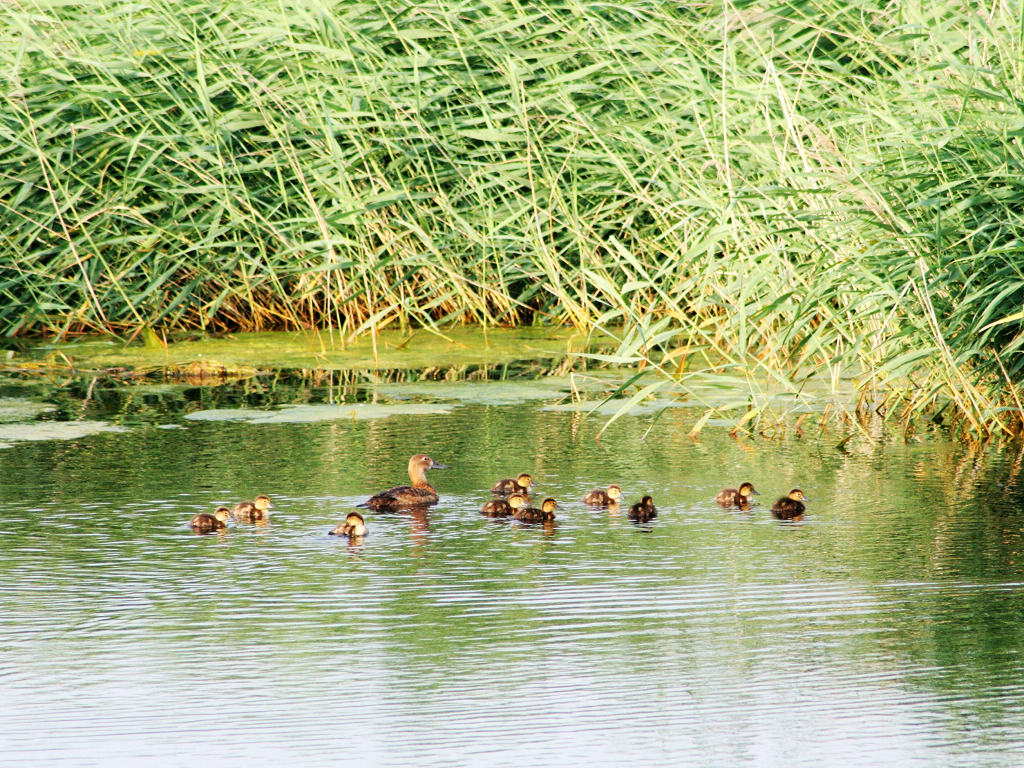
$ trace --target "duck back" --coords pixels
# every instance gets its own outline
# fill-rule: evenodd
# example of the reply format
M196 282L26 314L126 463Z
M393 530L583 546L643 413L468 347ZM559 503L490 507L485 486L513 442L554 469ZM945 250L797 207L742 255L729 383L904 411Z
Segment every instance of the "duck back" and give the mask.
M496 518L507 517L512 513L513 509L506 499L496 499L487 502L481 506L481 514L487 517Z
M507 478L500 480L492 487L491 492L500 495L509 495L515 493L529 494L530 489L533 484L532 478L528 474L524 473L515 478Z
M732 488L725 488L716 495L715 501L723 507L735 506L741 499L738 489Z
M375 510L390 510L433 505L437 503L439 498L435 490L429 486L423 487L399 486L387 490L373 496L359 506Z
M516 520L527 523L540 523L553 521L556 514L552 511L546 511L540 508L529 506L531 507L523 507L513 513L512 516Z
M265 515L264 511L255 506L253 502L246 501L236 504L232 511L232 517L237 520L251 522L260 521L264 519Z
M231 516L237 520L251 522L259 522L268 519L268 510L274 507L270 499L267 495L260 494L252 501L243 501L235 505L231 512Z
M789 494L776 500L771 509L772 513L776 518L785 520L801 518L805 510L805 506L803 502L806 497L801 489L795 487Z
M774 516L778 519L794 519L803 516L806 508L802 502L784 497L777 500L773 505L771 510Z
M217 518L213 515L206 513L201 513L194 516L190 522L190 527L197 532L211 532L227 528L225 523Z
M529 506L523 506L513 511L511 516L516 520L527 523L549 523L554 521L556 516L555 511L557 504L553 498L546 498L542 503L540 508Z
M627 514L629 519L636 522L647 522L657 517L657 511L655 506L651 497L645 496L641 501L631 506Z

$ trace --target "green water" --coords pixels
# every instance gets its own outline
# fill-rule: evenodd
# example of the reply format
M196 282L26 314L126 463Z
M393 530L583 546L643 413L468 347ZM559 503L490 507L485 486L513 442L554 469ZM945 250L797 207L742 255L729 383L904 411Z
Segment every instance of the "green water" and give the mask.
M1019 446L854 439L840 452L834 432L741 441L709 428L696 443L685 436L699 413L680 407L621 418L595 443L604 420L558 408L571 401L569 379L459 386L374 385L359 375L340 381L273 375L218 387L178 382L13 379L0 386L0 397L49 405L12 417L16 425L84 419L118 429L59 440L44 432L29 442L13 428L0 458L0 644L0 756L18 765L238 765L282 759L297 765L621 765L791 766L912 764L940 766L1018 766L1024 742L1024 543ZM404 482L408 457L422 451L452 468L430 473L442 501L426 513L367 514L370 533L359 547L326 534L353 506L380 489ZM486 519L477 512L494 480L527 470L560 505L552 530ZM276 506L268 525L232 523L224 535L195 536L187 526L192 514L264 492ZM589 509L578 501L586 489L620 482L629 502L652 493L660 515L648 526L633 526L621 512ZM319 413L320 421L203 418L234 407L280 415L282 403L340 407L369 403L399 407L364 415ZM813 499L802 523L775 522L765 506L797 484ZM712 500L718 489L749 479L761 490L760 505L749 512L720 509ZM410 402L443 406L409 414L400 407Z

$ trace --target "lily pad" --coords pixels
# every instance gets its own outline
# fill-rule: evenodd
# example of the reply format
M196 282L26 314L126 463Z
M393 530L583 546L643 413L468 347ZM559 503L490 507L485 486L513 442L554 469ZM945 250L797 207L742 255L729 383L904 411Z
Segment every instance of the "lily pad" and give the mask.
M238 409L212 409L189 414L184 418L195 421L242 421L254 424L291 423L308 423L343 420L383 418L396 415L425 414L438 414L449 413L454 405L412 403L384 404L355 403L338 405L285 405L276 410Z
M394 398L421 398L435 400L452 400L491 405L513 404L528 400L549 399L562 399L568 395L569 382L567 378L548 378L530 381L473 381L451 382L427 382L377 385L376 392Z
M21 398L0 398L0 423L25 422L32 421L43 414L57 410L55 405Z
M124 432L128 429L101 421L75 421L67 422L44 421L38 422L0 425L0 441L28 441L71 440L94 434L106 432Z
M622 399L617 399L602 403L598 401L576 401L545 406L542 410L593 413L603 415L616 415L627 401ZM672 400L660 399L639 402L629 409L626 415L643 415L658 412L665 408L689 407L694 404Z

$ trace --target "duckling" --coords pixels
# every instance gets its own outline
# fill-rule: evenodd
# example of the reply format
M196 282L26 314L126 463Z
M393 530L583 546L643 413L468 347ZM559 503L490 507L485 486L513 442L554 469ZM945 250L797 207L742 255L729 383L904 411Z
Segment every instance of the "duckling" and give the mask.
M645 495L640 502L632 505L629 510L627 515L630 520L638 522L646 522L657 517L657 510L650 495Z
M348 536L351 538L366 536L367 528L363 516L356 512L350 512L346 517L345 521L337 525L334 529L329 532L329 535Z
M584 503L597 506L609 506L618 503L622 495L622 491L619 485L613 484L608 487L607 491L600 489L596 489L589 492L582 499Z
M759 495L759 493L750 482L745 482L740 485L739 489L730 488L726 488L717 494L715 501L720 505L724 507L737 506L741 509L749 509L752 494L753 495Z
M491 492L495 494L505 495L515 493L529 494L529 490L533 483L532 477L526 473L521 473L515 478L507 478L500 480L492 487Z
M399 486L391 488L373 496L365 502L356 506L379 510L392 510L437 504L439 498L436 490L427 483L425 472L429 469L445 469L450 467L438 463L426 454L416 454L409 459L408 470L412 486Z
M204 533L212 532L226 529L226 524L230 516L230 510L224 506L218 506L213 515L205 513L201 513L194 516L190 522L190 527L197 532Z
M786 520L802 518L805 509L804 500L809 500L800 488L793 488L787 496L779 498L772 506L771 511L776 518Z
M557 504L555 498L544 498L540 508L528 506L521 506L514 510L511 516L518 521L529 523L549 523L555 520L555 511Z
M520 493L513 493L507 499L497 499L486 502L481 508L481 514L487 517L496 518L500 518L507 517L514 514L514 512L526 504L527 500L526 496Z
M259 495L252 501L243 501L235 505L231 512L232 516L237 520L251 522L258 522L266 519L268 510L274 508L268 496L264 495Z

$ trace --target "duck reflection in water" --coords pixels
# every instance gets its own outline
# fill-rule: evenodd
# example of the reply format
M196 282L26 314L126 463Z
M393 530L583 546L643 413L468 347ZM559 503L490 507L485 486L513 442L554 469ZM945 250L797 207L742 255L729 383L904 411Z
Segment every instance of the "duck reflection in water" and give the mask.
M396 511L408 521L411 542L414 546L412 553L415 557L423 553L429 541L430 529L429 508L420 506Z
M358 506L378 511L395 511L433 505L437 503L439 498L437 492L426 480L426 471L430 469L446 469L450 467L438 463L426 454L415 454L410 459L407 467L412 486L397 486L377 494Z

